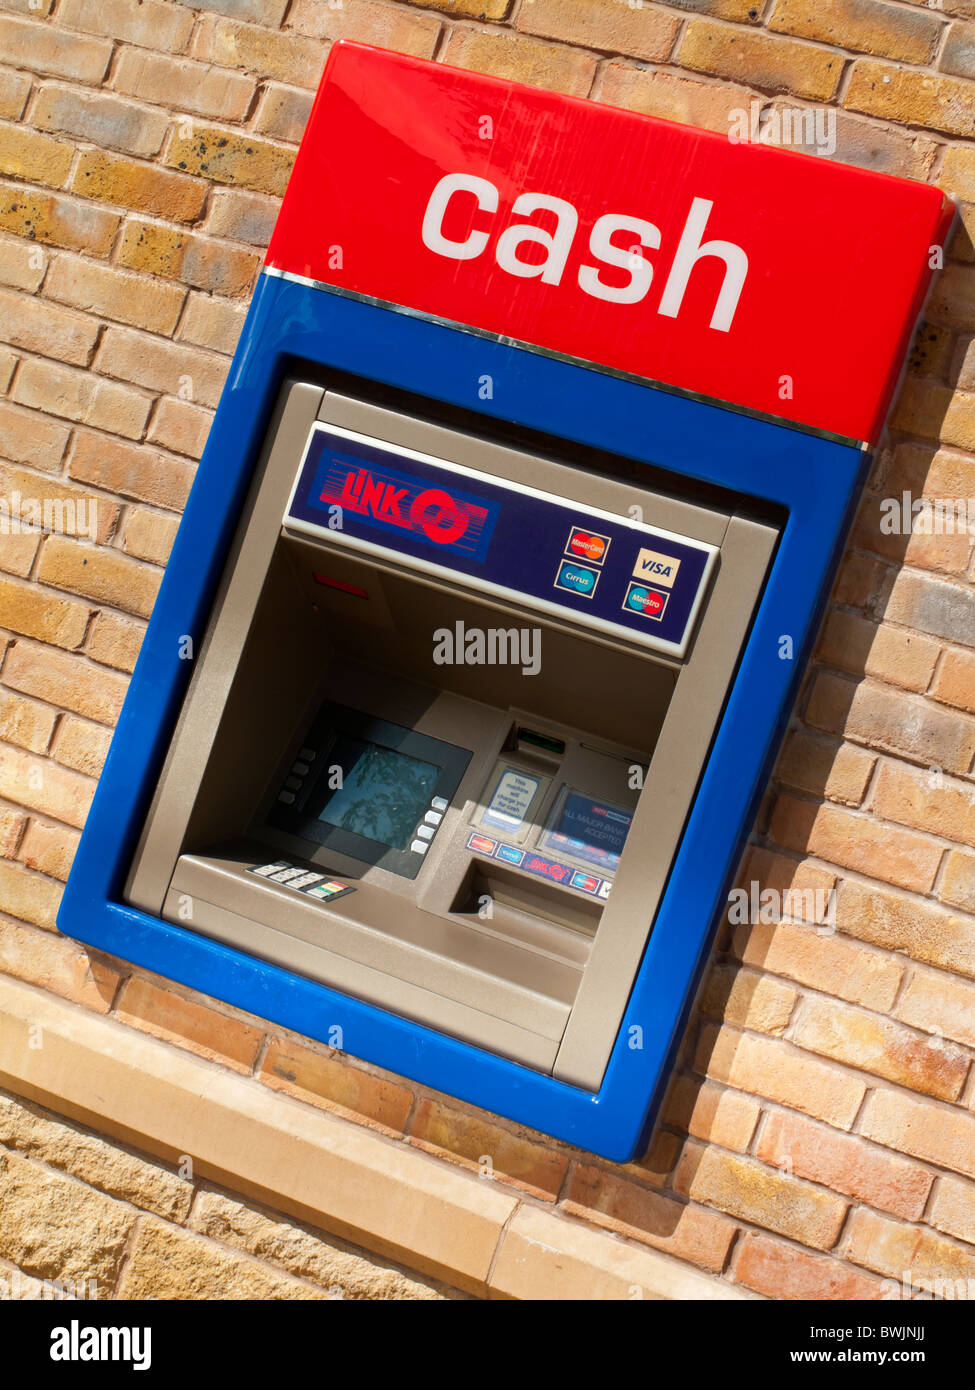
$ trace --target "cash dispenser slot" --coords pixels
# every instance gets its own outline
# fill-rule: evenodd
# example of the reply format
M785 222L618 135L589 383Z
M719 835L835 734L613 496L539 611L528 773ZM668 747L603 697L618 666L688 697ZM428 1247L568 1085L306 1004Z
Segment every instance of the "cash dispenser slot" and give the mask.
M584 1088L598 1089L775 542L776 528L731 509L678 498L299 381L285 386L126 886L127 900L184 927Z

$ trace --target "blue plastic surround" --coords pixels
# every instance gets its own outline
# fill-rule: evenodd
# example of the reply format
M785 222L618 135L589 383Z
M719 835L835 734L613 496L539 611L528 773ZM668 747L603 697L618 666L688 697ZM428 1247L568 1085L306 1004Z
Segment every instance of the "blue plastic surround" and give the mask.
M344 1052L612 1160L627 1161L644 1148L705 959L797 689L870 455L858 448L291 280L261 275L72 869L58 920L62 931L89 945L323 1043L341 1026ZM782 506L788 518L683 836L602 1086L591 1094L340 993L121 903L122 887L177 717L192 662L179 659L180 639L190 634L197 650L282 378L302 374L300 362L311 364L312 374L346 373L636 460ZM493 399L481 401L476 385L486 374L493 379ZM630 1047L633 1026L642 1028L642 1048ZM782 637L792 640L793 658L783 657Z

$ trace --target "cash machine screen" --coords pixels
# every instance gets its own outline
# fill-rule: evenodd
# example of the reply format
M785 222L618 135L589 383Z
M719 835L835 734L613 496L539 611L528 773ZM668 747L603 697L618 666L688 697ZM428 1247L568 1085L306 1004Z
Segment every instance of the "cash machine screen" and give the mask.
M332 702L323 706L280 789L268 820L279 828L367 864L374 864L410 878L415 877L470 761L472 751Z

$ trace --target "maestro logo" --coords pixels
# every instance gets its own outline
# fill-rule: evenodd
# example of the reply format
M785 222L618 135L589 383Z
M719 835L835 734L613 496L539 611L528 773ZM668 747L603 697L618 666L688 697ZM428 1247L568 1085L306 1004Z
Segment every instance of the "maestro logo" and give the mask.
M345 515L359 518L368 528L409 534L414 540L438 550L481 562L485 557L498 514L498 505L454 488L383 465L372 464L331 452L318 467L312 498L319 504L340 507Z

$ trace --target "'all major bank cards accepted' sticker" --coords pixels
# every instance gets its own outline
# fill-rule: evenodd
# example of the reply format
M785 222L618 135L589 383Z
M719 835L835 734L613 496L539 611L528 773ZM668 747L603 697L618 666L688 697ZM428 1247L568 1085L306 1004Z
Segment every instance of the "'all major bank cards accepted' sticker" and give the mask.
M631 814L624 809L596 800L581 793L569 791L555 824L546 837L546 847L595 865L607 872L615 872L632 820Z
M481 823L513 835L520 830L540 784L538 779L509 768L504 771L482 817Z

